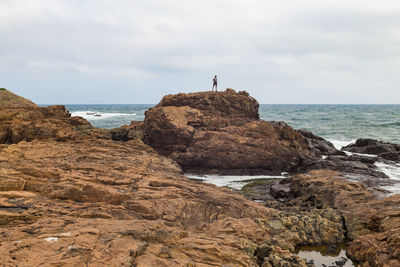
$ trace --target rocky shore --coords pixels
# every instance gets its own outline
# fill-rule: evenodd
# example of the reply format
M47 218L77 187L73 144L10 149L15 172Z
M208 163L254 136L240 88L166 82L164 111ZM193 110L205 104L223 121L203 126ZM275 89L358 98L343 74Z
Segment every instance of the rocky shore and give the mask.
M208 92L167 96L156 106L148 111L144 122L132 122L129 126L108 130L94 128L83 118L71 116L64 106L39 107L20 98L8 105L10 91L0 91L0 265L5 266L266 266L314 266L297 255L295 250L301 246L325 246L333 249L345 244L348 257L361 266L400 266L400 195L386 196L380 185L390 184L390 180L373 166L376 161L397 161L396 148L387 144L361 141L346 149L354 153L365 153L357 147L382 146L388 149L374 157L369 157L337 151L329 142L306 131L298 131L282 122L267 122L259 119L257 101L244 92L238 92L230 89L224 92ZM245 192L241 195L230 189L188 179L183 174L189 171L200 173L233 174L278 174L289 171L291 178L256 185L251 195ZM260 204L250 199L260 199Z

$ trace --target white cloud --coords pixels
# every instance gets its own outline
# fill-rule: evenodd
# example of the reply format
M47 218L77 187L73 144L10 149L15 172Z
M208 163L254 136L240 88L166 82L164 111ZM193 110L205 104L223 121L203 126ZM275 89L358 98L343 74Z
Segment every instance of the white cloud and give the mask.
M251 0L246 1L230 0L181 1L150 0L146 1L64 0L2 0L0 4L0 79L8 87L39 102L74 102L86 103L96 101L126 102L130 97L136 102L156 102L165 94L174 91L209 90L212 74L219 74L221 87L247 89L263 103L303 103L398 102L400 92L396 89L400 81L396 71L400 66L400 2L396 0L324 0L291 0L273 1ZM85 99L81 92L94 90L99 98ZM135 88L141 88L147 93L134 96ZM58 91L70 91L71 95L63 95L61 100ZM106 89L113 85L114 94L110 97ZM392 95L388 99L381 96Z

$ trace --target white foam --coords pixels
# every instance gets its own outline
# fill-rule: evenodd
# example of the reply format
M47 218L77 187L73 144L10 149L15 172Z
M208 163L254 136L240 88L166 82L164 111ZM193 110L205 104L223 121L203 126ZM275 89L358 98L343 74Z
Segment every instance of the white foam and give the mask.
M337 150L340 150L344 147L348 145L356 142L356 140L355 139L350 141L346 141L330 139L327 139L328 141L332 143ZM377 155L369 154L364 154L352 152L346 151L342 151L348 156L357 155L369 157L377 157Z
M381 188L387 190L391 192L391 193L388 194L388 196L391 196L396 194L400 194L400 183L395 184L390 186L381 186Z
M276 178L281 179L286 178L283 174L280 176L267 176L263 175L253 176L238 176L216 175L207 175L189 174L185 174L185 176L191 179L201 180L204 182L213 184L219 186L225 186L234 189L238 190L242 189L242 187L249 183L249 182L245 180L261 179L269 179Z
M355 153L356 152L342 151L348 156L357 155L361 156L370 157L377 157L377 155L371 154Z
M400 164L387 164L380 162L375 162L374 164L377 168L377 169L385 174L391 179L396 181L400 181ZM382 188L391 192L389 195L400 194L400 182L389 186L383 186L380 188Z
M76 111L71 113L71 116L79 116L84 118L88 120L98 120L110 118L115 117L127 117L131 116L132 117L136 116L136 113L107 113L92 111Z
M341 150L344 147L350 144L355 142L356 140L356 139L349 141L337 140L331 139L327 139L327 141L331 142L337 150Z
M387 164L380 162L375 162L374 164L378 169L380 171L386 174L390 179L400 181L400 164Z

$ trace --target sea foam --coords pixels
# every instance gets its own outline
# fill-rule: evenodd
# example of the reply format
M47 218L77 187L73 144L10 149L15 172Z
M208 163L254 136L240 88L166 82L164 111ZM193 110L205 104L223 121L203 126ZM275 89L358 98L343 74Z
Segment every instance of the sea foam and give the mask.
M261 179L281 179L286 178L283 172L281 176L265 176L267 175L251 176L247 175L241 176L216 175L206 175L190 174L186 174L184 175L190 179L196 180L200 180L204 182L213 184L219 186L225 186L233 189L240 190L244 186L250 182L250 180Z
M344 147L350 144L355 143L356 140L354 139L355 140L345 141L341 140L327 139L327 141L331 142L334 146L336 149L340 150Z
M136 115L136 113L105 113L101 112L91 111L87 110L89 111L76 111L71 113L71 116L79 116L84 118L88 120L98 120L111 118L116 117L130 117L128 116L135 117Z

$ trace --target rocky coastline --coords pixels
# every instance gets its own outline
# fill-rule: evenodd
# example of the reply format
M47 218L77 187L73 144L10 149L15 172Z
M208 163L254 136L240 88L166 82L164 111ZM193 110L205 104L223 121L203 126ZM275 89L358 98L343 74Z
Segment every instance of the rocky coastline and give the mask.
M93 128L84 118L74 117L62 106L40 107L5 90L0 92L0 265L5 266L277 266L315 266L295 253L300 246L325 246L332 249L345 245L347 255L356 264L362 266L400 266L400 195L389 195L380 186L394 183L385 174L376 169L375 163L399 163L399 145L364 139L339 151L331 143L305 130L296 130L283 122L267 122L259 119L258 102L247 93L229 89L223 92L205 92L165 96L158 105L148 110L144 121L109 130ZM224 174L254 174L275 175L284 172L290 173L290 178L247 185L247 190L237 191L188 179L184 172ZM373 158L362 154L374 154Z

